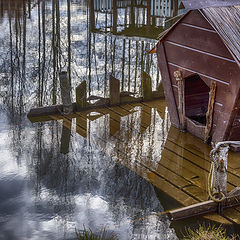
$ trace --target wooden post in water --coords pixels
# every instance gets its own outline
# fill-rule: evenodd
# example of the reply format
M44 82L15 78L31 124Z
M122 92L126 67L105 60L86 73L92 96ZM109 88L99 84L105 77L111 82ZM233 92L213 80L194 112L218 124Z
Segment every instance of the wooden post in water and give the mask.
M141 83L142 91L143 101L151 100L152 98L152 80L150 76L146 73L143 70L142 72Z
M66 71L64 71L59 74L60 84L61 91L61 95L63 106L63 113L66 114L71 114L73 112L73 108L71 98L71 89L68 78L68 75Z
M205 133L204 142L207 143L212 128L213 120L214 107L216 92L216 82L212 82L211 87L209 94L208 110L206 114L206 122Z
M60 153L65 154L67 154L69 151L69 147L71 136L71 123L73 122L69 123L65 120L63 120L63 121L62 133L61 138Z
M81 84L80 83L76 89L76 101L77 111L82 109L85 108L86 108L86 81L83 81Z
M120 104L120 81L112 76L111 75L109 80L110 96L110 105L116 105Z
M185 129L185 94L184 83L184 79L183 79L181 71L175 71L174 74L174 76L176 80L178 87L178 108L180 123L180 129L183 130Z

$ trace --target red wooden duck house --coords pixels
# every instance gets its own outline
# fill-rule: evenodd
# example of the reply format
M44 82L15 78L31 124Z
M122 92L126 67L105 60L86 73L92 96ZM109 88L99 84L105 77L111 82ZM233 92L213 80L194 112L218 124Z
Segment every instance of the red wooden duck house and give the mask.
M216 142L228 140L240 140L240 8L234 4L239 1L218 1L210 0L200 1L183 1L189 8L198 8L202 2L210 5L207 8L195 9L190 10L173 26L162 36L157 45L158 64L161 71L163 87L172 124L176 127L185 130L206 141L211 140L216 143Z

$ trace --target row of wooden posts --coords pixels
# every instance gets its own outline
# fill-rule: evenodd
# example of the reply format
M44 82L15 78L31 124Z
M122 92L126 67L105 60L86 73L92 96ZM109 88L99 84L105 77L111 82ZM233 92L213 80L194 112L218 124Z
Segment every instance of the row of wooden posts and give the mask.
M76 98L76 102L72 104L71 95L71 87L68 78L68 72L61 72L59 76L61 93L62 104L58 105L42 107L31 109L28 114L29 118L33 117L37 117L47 115L51 115L61 113L66 114L70 114L77 111L82 111L96 108L100 107L111 106L129 103L134 103L153 100L159 98L164 98L164 94L163 89L161 83L158 87L156 91L152 91L152 80L150 76L146 73L142 71L141 78L141 93L142 97L135 97L136 93L125 91L120 92L120 81L114 77L110 75L109 82L109 98L91 95L92 96L87 97L87 85L86 81L81 82L75 89ZM96 102L91 103L92 99Z
M120 92L120 81L114 77L110 75L109 82L109 98L105 98L98 96L93 95L87 98L87 86L86 81L81 82L75 89L76 97L76 111L80 111L89 108L90 106L99 107L97 106L107 105L111 106L118 105L125 103L130 103L134 102L147 101L162 97L164 97L163 91L160 86L157 91L152 91L152 80L150 76L146 73L142 71L141 82L142 97L139 98L134 96L136 93L124 91L125 92ZM62 110L66 113L68 112L69 105L72 105L71 100L71 95L70 97L71 89L67 76L67 72L62 72L60 75L61 89L63 105L66 111ZM93 104L88 103L92 100L96 100L97 102Z

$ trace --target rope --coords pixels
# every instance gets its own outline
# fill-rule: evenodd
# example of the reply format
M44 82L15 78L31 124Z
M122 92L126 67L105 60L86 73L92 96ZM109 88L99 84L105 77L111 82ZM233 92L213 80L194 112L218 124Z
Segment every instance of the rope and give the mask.
M211 200L220 203L226 199L226 195L225 194L221 188L220 184L219 179L220 174L227 171L227 163L225 167L224 164L224 158L227 162L228 153L230 146L236 145L240 145L240 141L223 141L225 142L221 142L217 143L210 153L210 158L212 162L211 164L210 171L208 177L208 194Z
M213 192L214 191L213 182L213 170L214 166L213 168L214 163L212 161L210 171L208 177L208 194L211 200L212 200L219 203L225 200L226 198L225 194L219 190L217 193L217 191Z

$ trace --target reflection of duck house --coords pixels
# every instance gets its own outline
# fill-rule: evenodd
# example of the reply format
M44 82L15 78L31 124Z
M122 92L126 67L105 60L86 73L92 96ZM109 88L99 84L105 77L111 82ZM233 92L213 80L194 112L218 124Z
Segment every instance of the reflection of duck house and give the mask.
M178 128L185 129L198 137L207 141L210 137L214 143L225 140L240 140L240 78L240 46L239 42L240 36L240 8L232 6L228 7L207 8L200 10L191 10L183 17L162 37L157 45L157 50L159 66L162 74L162 80L166 99L172 124Z

